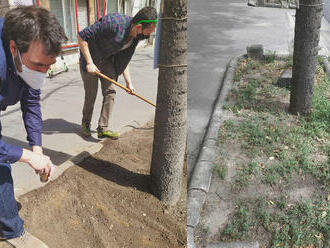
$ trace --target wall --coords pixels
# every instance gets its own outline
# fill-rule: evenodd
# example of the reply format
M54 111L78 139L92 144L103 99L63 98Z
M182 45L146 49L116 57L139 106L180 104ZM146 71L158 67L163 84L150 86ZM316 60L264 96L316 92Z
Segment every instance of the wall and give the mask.
M9 5L8 0L0 0L0 16L3 17L4 17L5 14L8 10L9 9Z

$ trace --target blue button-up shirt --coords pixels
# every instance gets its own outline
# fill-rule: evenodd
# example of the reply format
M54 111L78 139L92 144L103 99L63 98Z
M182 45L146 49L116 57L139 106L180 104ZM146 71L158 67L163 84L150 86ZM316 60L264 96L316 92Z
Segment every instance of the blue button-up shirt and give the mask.
M0 111L6 110L7 106L15 104L20 101L22 114L25 127L27 134L27 139L31 146L36 145L41 146L41 135L42 123L40 103L40 90L35 90L25 83L17 74L15 66L9 48L9 44L5 37L2 34L2 29L4 20L0 17L0 86ZM22 154L22 147L20 147L8 144L2 139L2 133L1 122L0 125L0 163L13 163L19 160Z
M108 64L109 61L114 61L114 65L117 75L119 75L124 71L132 57L139 41L135 38L132 43L128 48L121 50L125 43L127 43L131 27L131 17L123 14L116 13L112 13L101 18L92 25L85 28L79 32L79 36L88 43L89 50L94 63L97 67L101 68L103 64ZM86 71L86 61L83 55L81 53L80 60L81 66L84 71Z

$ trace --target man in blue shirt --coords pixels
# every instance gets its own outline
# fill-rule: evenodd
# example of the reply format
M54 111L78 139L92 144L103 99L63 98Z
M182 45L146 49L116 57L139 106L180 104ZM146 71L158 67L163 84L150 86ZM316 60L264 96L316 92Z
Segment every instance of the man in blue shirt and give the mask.
M55 18L55 16L45 9L32 6L22 6L9 10L4 19L0 17L0 111L6 110L7 106L20 102L23 119L27 134L27 139L33 151L6 143L2 138L0 124L0 240L4 240L14 247L35 248L48 247L42 241L25 231L23 225L23 220L18 216L17 204L14 197L13 182L11 174L11 163L18 161L24 162L31 166L38 174L45 173L51 176L53 172L53 166L49 157L43 155L41 139L41 133L42 123L40 105L40 91L50 65L56 62L56 56L61 52L61 44L67 40L63 29Z
M124 14L114 13L107 15L103 17L92 25L82 30L78 35L78 42L80 46L81 53L80 58L80 71L84 83L85 95L82 123L82 134L85 136L91 136L90 124L98 88L98 78L95 74L96 71L100 72L115 80L122 74L126 82L126 86L130 91L134 90L129 72L128 65L134 53L136 47L139 41L148 38L150 34L154 32L157 20L157 12L155 8L151 7L144 7L133 18ZM118 139L119 133L108 130L108 123L113 108L116 91L112 84L105 79L101 79L101 86L103 98L102 106L97 129L99 138L109 138Z

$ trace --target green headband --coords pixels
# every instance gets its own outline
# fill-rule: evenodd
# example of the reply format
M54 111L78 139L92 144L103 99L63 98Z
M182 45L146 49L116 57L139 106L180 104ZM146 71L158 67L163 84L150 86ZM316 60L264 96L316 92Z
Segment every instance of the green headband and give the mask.
M154 23L156 26L157 22L157 18L156 20L141 20L137 22L137 24L146 23Z

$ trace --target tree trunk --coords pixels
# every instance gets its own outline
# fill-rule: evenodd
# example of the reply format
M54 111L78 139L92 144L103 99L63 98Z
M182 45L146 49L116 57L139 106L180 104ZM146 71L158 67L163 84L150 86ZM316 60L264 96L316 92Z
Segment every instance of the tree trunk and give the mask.
M295 32L294 43L293 67L290 102L289 113L296 114L308 115L311 111L313 91L314 79L317 63L318 47L320 35L321 19L322 18L323 0L300 0L299 9L296 10Z
M159 70L157 100L157 104L155 117L154 140L151 167L151 179L152 189L155 195L163 202L172 205L176 204L180 196L182 184L186 138L187 97L187 69L186 65L187 35L187 5L186 0L166 0L164 3L164 11L162 12L161 33L160 39Z

